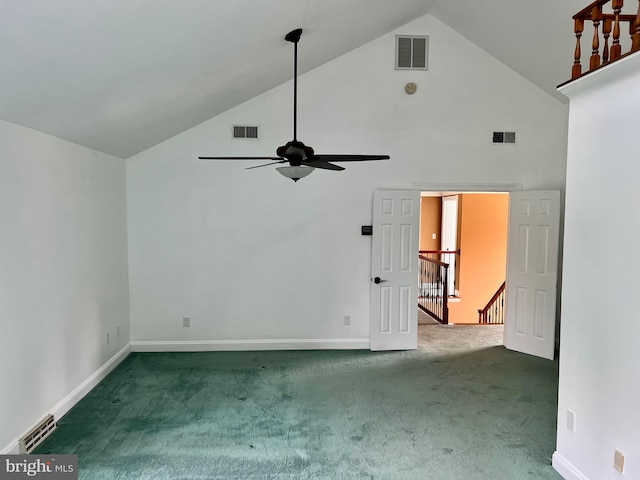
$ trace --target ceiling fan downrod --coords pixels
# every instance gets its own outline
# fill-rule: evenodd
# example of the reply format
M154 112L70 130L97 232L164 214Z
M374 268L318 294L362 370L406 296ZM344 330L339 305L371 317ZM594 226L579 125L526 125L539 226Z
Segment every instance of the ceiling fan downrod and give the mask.
M293 101L294 105L293 128L293 141L296 142L297 140L297 72L297 56L298 43L300 39L302 33L302 29L298 28L290 32L285 36L285 40L290 42L294 44L294 96Z

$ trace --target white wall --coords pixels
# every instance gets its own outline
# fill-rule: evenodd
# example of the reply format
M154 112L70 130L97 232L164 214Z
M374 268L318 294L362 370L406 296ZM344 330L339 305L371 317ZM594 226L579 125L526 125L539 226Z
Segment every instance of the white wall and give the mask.
M316 171L296 184L276 173L274 167L245 171L246 163L198 161L197 155L274 155L276 147L291 139L292 83L283 85L134 157L127 161L127 179L132 335L134 341L308 339L369 339L369 319L371 238L360 236L360 226L372 223L372 190L382 187L410 188L414 182L522 183L526 189L564 189L567 108L560 104L437 20L429 15L308 73L299 80L299 138L320 153L388 153L392 161L345 165L345 172ZM429 71L394 71L394 33L430 35ZM231 140L232 124L259 124L262 138L256 141ZM496 147L490 143L492 130L517 130L518 145ZM403 92L407 81L417 82L418 92L411 97ZM182 316L192 316L192 328L182 328ZM352 326L343 326L343 314L352 314ZM303 37L298 51L304 64L305 44Z
M125 169L123 160L96 152L20 126L0 121L0 310L0 448L14 447L16 440L127 344L129 339L127 257L126 246ZM120 326L120 337L116 339L116 326ZM110 332L110 344L106 344L106 332Z
M640 408L640 360L637 292L640 288L640 251L637 247L640 243L640 191L637 185L640 175L638 121L640 106L640 57L636 55L590 75L563 90L571 97L570 108L564 253L557 453L554 457L554 466L568 478L599 480L640 478ZM614 449L620 450L626 455L624 477L613 469ZM575 412L575 428L573 432L567 428L567 409Z

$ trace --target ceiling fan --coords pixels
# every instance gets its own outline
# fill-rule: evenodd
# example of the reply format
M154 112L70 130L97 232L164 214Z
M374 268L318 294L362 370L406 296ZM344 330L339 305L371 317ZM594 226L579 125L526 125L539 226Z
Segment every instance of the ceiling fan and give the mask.
M285 36L285 40L294 44L294 93L293 140L277 148L275 156L231 157L232 156L206 157L202 156L198 159L207 160L271 160L270 163L248 167L247 170L271 165L288 163L290 165L276 168L278 172L296 182L300 179L310 174L315 168L338 171L344 170L344 167L335 164L332 162L346 162L380 160L390 159L389 155L365 155L335 154L321 155L315 154L313 148L297 140L297 46L303 30L299 28L290 32Z

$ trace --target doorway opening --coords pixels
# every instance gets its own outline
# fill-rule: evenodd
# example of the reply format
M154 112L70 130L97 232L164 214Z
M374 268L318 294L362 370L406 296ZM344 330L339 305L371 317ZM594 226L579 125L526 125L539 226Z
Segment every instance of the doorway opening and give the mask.
M508 349L548 359L554 359L557 310L556 298L558 291L559 241L561 209L561 192L557 190L524 190L520 188L497 187L479 184L477 188L453 187L440 189L449 192L508 192L508 249L506 275L504 334L504 344ZM420 292L418 270L420 219L420 192L436 190L428 184L416 183L413 189L378 189L373 192L373 225L371 279L371 313L370 326L372 351L416 349L417 341L417 304ZM459 290L460 299L467 297L461 278ZM460 256L464 260L467 253L462 243ZM457 271L465 272L464 261ZM481 279L482 284L487 283L486 274Z
M419 248L422 257L431 252L439 252L438 260L447 264L447 286L443 289L447 294L446 306L448 310L446 322L442 322L442 316L430 314L431 310L419 308L418 323L424 325L442 323L464 325L480 325L489 323L478 314L492 301L490 323L502 324L504 296L494 298L503 286L506 278L507 249L509 214L509 192L463 192L421 191L420 233Z

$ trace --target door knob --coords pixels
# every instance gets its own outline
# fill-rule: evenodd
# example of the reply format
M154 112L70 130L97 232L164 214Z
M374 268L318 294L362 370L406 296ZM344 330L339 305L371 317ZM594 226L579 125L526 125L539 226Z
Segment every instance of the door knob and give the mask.
M379 277L376 276L373 280L375 284L378 284L387 282L387 280L384 280Z

